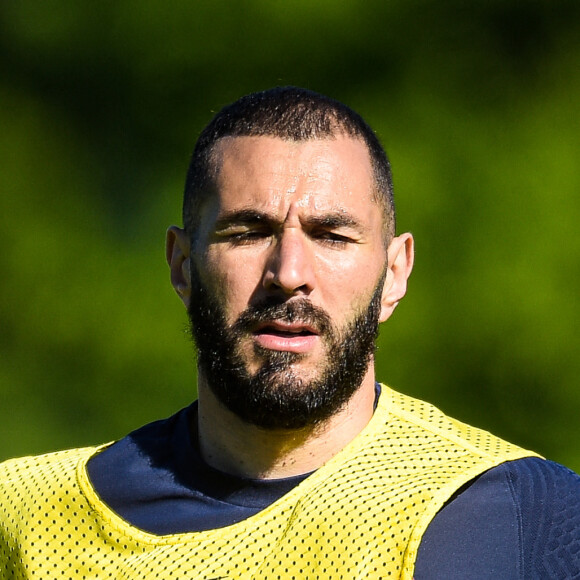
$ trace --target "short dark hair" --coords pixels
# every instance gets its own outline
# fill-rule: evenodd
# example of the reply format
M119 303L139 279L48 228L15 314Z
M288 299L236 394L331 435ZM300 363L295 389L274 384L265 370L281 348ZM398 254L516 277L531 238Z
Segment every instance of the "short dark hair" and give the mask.
M219 111L201 133L194 150L186 178L183 207L183 224L191 239L197 226L196 218L201 202L215 189L215 179L219 170L213 156L217 142L223 137L268 136L294 141L302 141L331 138L341 134L360 139L366 144L372 165L375 188L375 198L383 208L385 236L388 242L395 234L395 213L393 195L392 175L389 161L383 148L374 132L357 112L340 102L310 90L291 87L279 87L250 94L243 97Z

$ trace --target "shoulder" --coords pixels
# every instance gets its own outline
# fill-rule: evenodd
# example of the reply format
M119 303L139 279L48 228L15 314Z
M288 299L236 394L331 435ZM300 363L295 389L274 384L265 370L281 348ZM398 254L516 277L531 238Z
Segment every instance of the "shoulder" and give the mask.
M55 504L66 502L67 498L75 498L79 495L78 480L79 467L99 448L88 447L80 449L74 449L41 455L11 459L0 464L0 529L10 532L8 536L17 537L17 529L25 529L33 517L37 517L41 508L43 515L49 513Z
M98 451L100 447L88 447L84 448L73 449L34 456L30 456L7 460L0 464L0 504L4 510L7 504L13 504L17 502L26 503L43 494L48 494L56 490L67 490L76 486L78 469L80 465L84 465L87 459L93 454Z
M570 469L558 463L536 457L531 457L523 460L504 463L496 468L498 473L502 473L513 482L514 490L520 494L529 495L534 497L543 496L555 487L578 492L580 488L580 476Z
M459 490L434 518L423 536L417 561L416 578L498 578L530 579L553 577L577 577L580 573L580 476L562 465L534 457L504 463L486 472Z
M87 458L99 449L99 447L86 447L55 452L33 456L28 456L6 460L0 464L0 479L3 488L8 485L14 485L21 481L24 485L31 478L48 478L75 469L79 461Z
M458 493L474 500L486 499L500 488L508 490L511 499L525 517L532 510L562 509L572 515L580 510L580 476L566 467L557 463L537 457L529 457L514 461L507 461L484 473Z
M386 408L390 416L394 417L409 429L419 432L430 438L435 445L442 445L445 452L457 453L461 450L483 459L490 459L486 468L490 468L503 462L537 454L514 445L486 431L460 421L447 415L435 406L427 402L402 394L391 389L382 384L381 388L383 392L379 401L379 408Z
M512 491L515 504L518 506L521 519L522 551L524 559L524 578L580 577L580 476L563 466L553 462L530 459L517 465L505 466L506 475Z

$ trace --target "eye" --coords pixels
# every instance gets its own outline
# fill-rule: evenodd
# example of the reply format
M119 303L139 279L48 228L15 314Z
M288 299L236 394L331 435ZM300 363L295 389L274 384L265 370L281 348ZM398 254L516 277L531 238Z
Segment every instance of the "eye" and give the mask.
M352 242L352 239L347 236L338 233L333 231L321 231L313 234L313 237L323 243L335 247L343 247Z
M271 236L268 231L260 229L247 229L249 230L231 231L224 235L228 242L234 245L245 245L260 241Z

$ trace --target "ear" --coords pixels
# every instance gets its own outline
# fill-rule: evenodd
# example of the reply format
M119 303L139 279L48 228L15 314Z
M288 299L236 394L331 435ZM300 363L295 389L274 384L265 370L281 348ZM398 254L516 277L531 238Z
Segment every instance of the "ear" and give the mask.
M407 281L412 271L414 259L414 241L411 233L406 233L394 238L389 245L387 252L388 258L387 272L384 283L381 306L380 322L386 321L391 315L401 299L404 297L407 287Z
M191 291L190 258L190 242L189 237L184 230L176 226L172 226L167 230L166 239L166 258L170 268L171 284L187 309L189 306Z

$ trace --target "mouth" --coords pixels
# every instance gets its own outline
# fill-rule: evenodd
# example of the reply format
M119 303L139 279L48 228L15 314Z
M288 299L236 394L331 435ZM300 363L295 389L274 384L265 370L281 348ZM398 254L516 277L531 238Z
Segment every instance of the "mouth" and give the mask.
M253 334L254 338L259 345L270 350L276 350L300 353L308 352L315 344L319 338L319 334L316 329L307 324L297 322L289 323L281 321L271 321L260 325L254 329Z
M295 336L299 335L303 336L310 335L319 335L318 331L312 326L304 323L296 322L291 323L278 320L274 321L266 322L257 326L254 330L254 334L264 333L275 334L283 336Z

